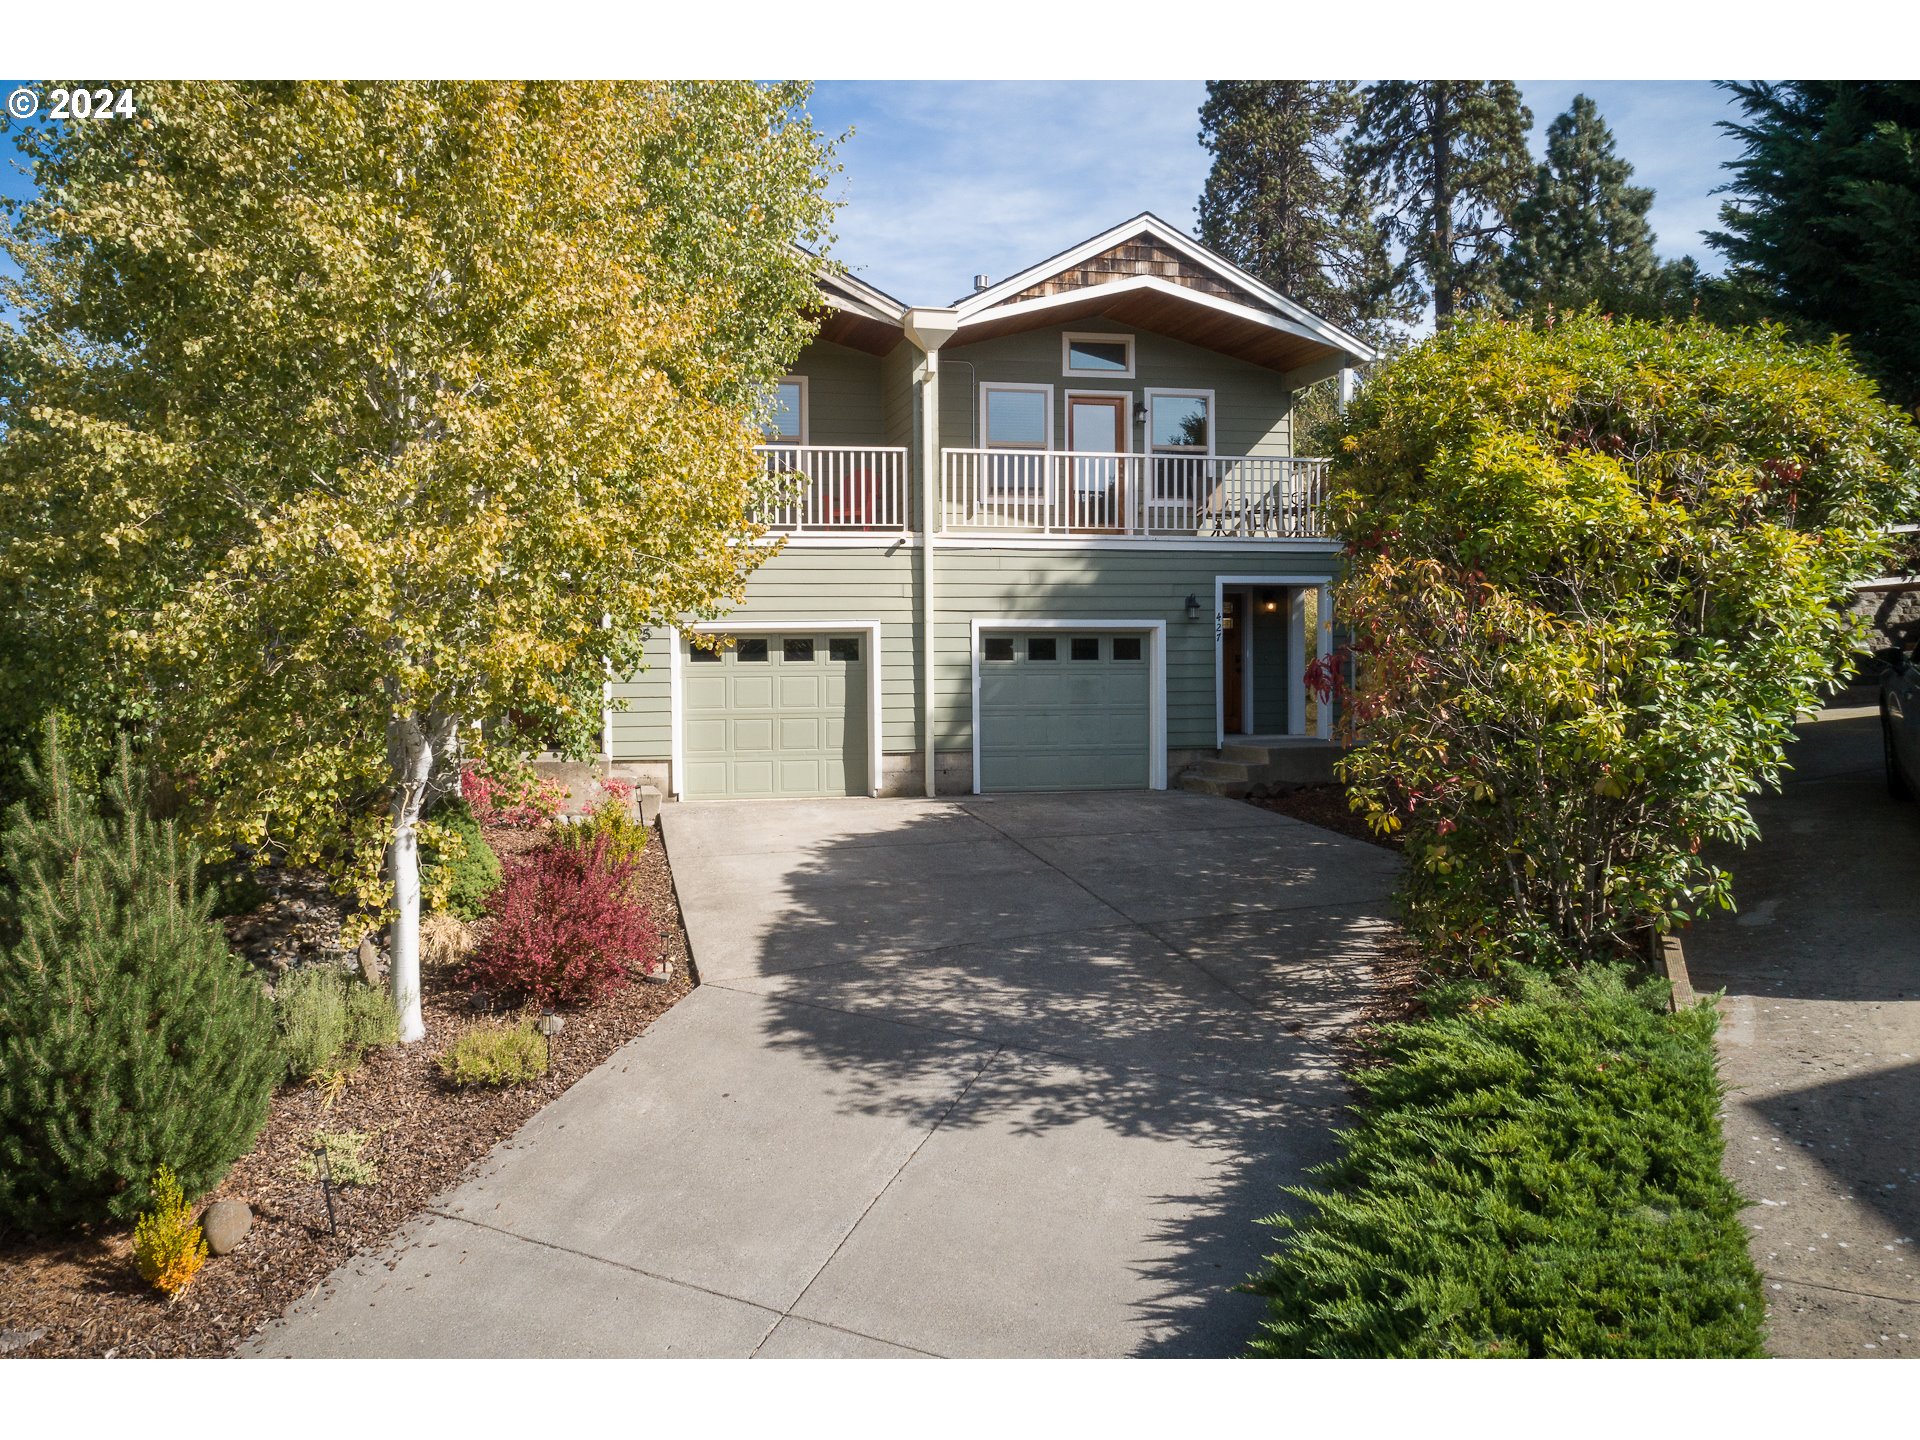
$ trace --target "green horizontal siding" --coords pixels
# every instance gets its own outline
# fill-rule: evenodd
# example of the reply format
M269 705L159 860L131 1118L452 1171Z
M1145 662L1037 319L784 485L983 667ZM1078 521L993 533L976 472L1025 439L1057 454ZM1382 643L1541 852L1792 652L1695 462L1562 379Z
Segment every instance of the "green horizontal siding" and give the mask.
M944 447L977 448L985 444L979 433L979 385L995 382L1053 385L1054 449L1066 449L1065 391L1120 392L1142 400L1146 389L1209 389L1215 392L1215 452L1222 456L1291 454L1290 394L1275 371L1147 331L1129 329L1106 320L1088 320L966 344L951 344L941 351L941 442ZM1062 335L1068 333L1131 335L1135 338L1135 376L1131 379L1065 375L1062 363ZM1129 450L1139 450L1144 429L1135 424Z
M995 548L947 545L937 551L936 743L944 751L971 745L971 628L975 617L1165 621L1168 743L1174 749L1211 747L1215 734L1213 606L1215 579L1222 576L1269 576L1280 586L1291 576L1333 573L1337 551L1288 555L1191 550L1176 546L1130 549L1075 547ZM746 601L734 614L745 620L877 620L882 624L883 751L908 754L919 749L918 548L788 546L751 576ZM657 637L648 647L649 671L615 690L633 701L629 710L614 717L616 759L660 759L669 753L666 643ZM1262 729L1281 728L1269 715L1276 699L1284 711L1284 639L1275 637L1256 654L1257 716ZM1190 593L1201 600L1202 619L1187 621L1184 602Z
M810 444L862 446L895 443L888 441L882 358L832 342L816 341L803 349L792 372L808 378L808 440Z

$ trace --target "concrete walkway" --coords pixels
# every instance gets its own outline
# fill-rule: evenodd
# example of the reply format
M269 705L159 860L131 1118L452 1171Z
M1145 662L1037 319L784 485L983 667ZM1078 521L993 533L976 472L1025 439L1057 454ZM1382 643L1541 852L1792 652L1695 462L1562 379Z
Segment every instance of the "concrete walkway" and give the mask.
M1366 965L1398 864L1387 852L1237 802L1169 793L912 800L669 806L664 830L702 986L539 1116L380 1254L344 1269L247 1348L254 1354L325 1356L1047 1356L1232 1355L1252 1334L1260 1302L1230 1290L1258 1266L1281 1187L1330 1154L1332 1128L1347 1101L1330 1044L1367 994Z
M1785 1356L1920 1356L1920 965L1920 807L1891 800L1882 782L1877 711L1850 699L1801 728L1784 792L1755 804L1763 839L1751 849L1721 860L1733 870L1739 913L1699 924L1684 938L1692 977L1701 991L1724 990L1720 1062L1730 1090L1726 1120L1728 1173L1756 1205L1747 1212L1755 1260L1766 1277L1771 1352Z

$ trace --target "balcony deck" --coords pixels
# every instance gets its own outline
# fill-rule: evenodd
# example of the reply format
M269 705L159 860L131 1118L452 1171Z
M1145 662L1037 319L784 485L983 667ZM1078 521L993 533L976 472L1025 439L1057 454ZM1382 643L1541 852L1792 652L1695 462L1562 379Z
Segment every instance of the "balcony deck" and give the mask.
M941 454L938 533L971 537L1032 536L1149 538L1174 542L1198 539L1327 539L1322 516L1328 462L1324 458L1164 455L948 448ZM799 536L908 536L914 527L908 452L900 447L770 445L759 447L769 478L779 482L776 497L758 516L769 530Z

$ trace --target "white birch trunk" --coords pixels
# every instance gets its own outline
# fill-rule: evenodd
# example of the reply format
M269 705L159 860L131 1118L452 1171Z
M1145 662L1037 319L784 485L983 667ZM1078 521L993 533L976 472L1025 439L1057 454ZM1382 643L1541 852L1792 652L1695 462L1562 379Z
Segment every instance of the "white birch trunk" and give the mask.
M387 852L388 878L392 886L395 913L390 936L390 984L402 1042L412 1043L426 1036L421 1006L420 945L420 872L417 826L438 751L454 729L451 721L432 716L424 727L411 718L393 720L389 728L389 755L394 777L393 828Z

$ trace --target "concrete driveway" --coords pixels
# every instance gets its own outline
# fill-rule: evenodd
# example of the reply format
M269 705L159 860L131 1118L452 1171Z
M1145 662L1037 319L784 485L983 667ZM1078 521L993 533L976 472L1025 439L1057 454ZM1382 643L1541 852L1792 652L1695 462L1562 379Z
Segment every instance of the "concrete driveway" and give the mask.
M1920 1357L1920 984L1920 806L1891 799L1883 783L1876 697L1858 690L1799 729L1783 791L1755 802L1762 838L1751 850L1720 857L1733 872L1738 911L1695 926L1684 939L1692 978L1701 991L1722 990L1721 1069L1731 1092L1726 1104L1727 1172L1754 1205L1745 1215L1769 1304L1769 1349L1780 1356Z
M1233 1355L1252 1334L1260 1302L1230 1290L1257 1267L1282 1187L1325 1158L1346 1093L1330 1044L1361 1003L1397 863L1389 853L1231 800L1166 793L676 805L663 822L701 988L539 1115L382 1253L344 1269L249 1347L250 1353L345 1356L1048 1356Z

